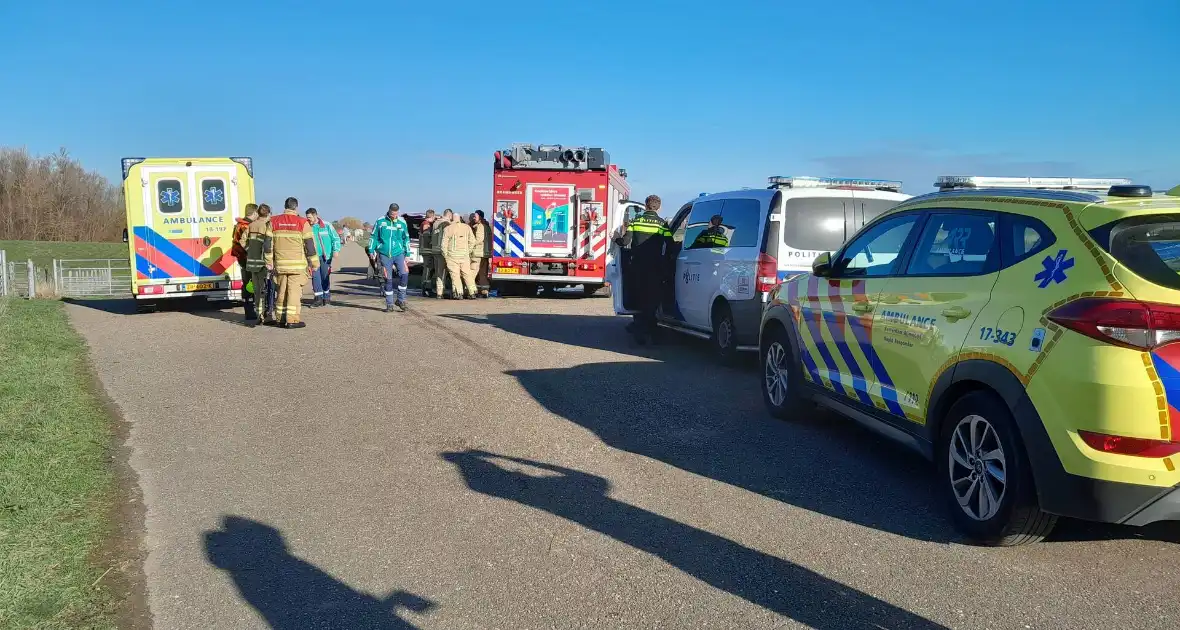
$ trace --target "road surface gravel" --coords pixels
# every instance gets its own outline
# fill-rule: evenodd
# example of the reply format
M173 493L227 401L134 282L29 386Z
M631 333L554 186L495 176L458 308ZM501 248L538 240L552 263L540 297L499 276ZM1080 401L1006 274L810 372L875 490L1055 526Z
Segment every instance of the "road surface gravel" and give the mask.
M73 323L86 338L103 385L131 427L127 445L146 506L143 536L148 601L155 627L166 629L249 628L794 628L1175 628L1180 621L1180 525L1141 530L1067 522L1045 543L1013 549L977 548L959 540L934 498L932 468L919 458L841 419L817 412L789 422L775 421L761 407L758 366L719 367L697 341L675 337L656 348L630 345L607 299L568 296L458 301L410 298L410 313L382 313L382 299L362 278L363 251L349 245L333 293L342 305L306 311L307 328L295 331L241 325L240 311L203 309L137 315L127 302L74 303L68 306Z

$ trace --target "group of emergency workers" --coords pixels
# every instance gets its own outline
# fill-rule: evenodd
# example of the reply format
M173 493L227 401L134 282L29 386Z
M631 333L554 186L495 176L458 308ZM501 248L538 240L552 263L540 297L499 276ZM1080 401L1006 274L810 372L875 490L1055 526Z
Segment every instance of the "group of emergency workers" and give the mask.
M419 252L422 257L422 292L428 297L459 299L487 298L489 294L488 260L491 253L491 244L483 211L477 210L470 214L465 223L452 209L446 209L440 214L430 208L425 214L419 229ZM406 295L408 287L408 257L410 253L410 237L407 223L400 215L399 205L391 204L386 214L374 224L368 248L373 274L380 281L386 302L386 312L407 310Z
M246 323L302 329L306 324L301 320L301 296L308 281L312 281L314 298L311 308L331 305L330 278L333 262L342 245L337 231L311 208L301 217L297 198L288 197L282 213L273 217L269 205L247 204L246 213L233 228L234 253L243 272ZM427 211L420 228L419 245L423 261L423 295L439 298L472 299L489 297L490 282L488 274L492 243L483 211L475 210L465 222L448 208L439 215L432 209ZM664 292L671 233L665 220L658 215L662 200L653 194L645 199L645 212L625 225L617 238L627 293L639 312L628 329L639 343L655 340L657 311ZM380 278L388 312L407 310L409 230L397 203L391 203L386 214L374 224L367 251L375 273ZM704 231L701 238L716 238L712 229Z
M431 208L426 213L420 229L419 241L423 259L423 294L429 297L459 299L488 298L490 289L489 262L491 254L491 240L484 214L480 209L469 214L466 223L450 209L445 209L440 216Z
M233 249L243 274L243 293L246 322L251 325L259 324L289 328L301 328L307 325L301 320L301 298L308 281L312 281L314 297L311 307L330 305L330 275L334 258L341 249L341 241L334 227L322 220L314 207L301 216L297 199L291 196L285 200L283 213L273 216L267 204L247 204L245 214L235 225L233 236Z

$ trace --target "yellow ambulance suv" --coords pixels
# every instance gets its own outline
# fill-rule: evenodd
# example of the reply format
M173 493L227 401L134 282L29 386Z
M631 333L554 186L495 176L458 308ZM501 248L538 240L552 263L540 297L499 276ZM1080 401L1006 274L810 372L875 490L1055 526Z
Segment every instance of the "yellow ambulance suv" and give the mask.
M1125 180L948 176L937 179L938 192L907 199L867 224L835 253L816 257L811 271L779 285L769 297L760 328L762 397L773 415L789 418L811 401L866 424L922 452L936 463L939 489L959 530L985 545L1013 545L1038 541L1050 532L1059 516L1133 525L1180 519L1180 199Z
M253 163L249 157L220 158L123 158L122 167L127 224L127 239L133 275L132 290L140 310L151 310L162 298L203 297L209 300L240 300L242 291L241 271L233 254L233 233L236 220L243 215L246 204L254 202Z

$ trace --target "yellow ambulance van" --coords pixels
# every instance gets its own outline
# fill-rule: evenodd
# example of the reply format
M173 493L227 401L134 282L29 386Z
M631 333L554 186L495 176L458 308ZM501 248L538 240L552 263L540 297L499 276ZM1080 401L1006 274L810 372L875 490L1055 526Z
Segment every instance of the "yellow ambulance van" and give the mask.
M246 204L254 202L252 158L247 157L219 158L123 158L122 168L127 224L127 239L133 275L132 290L140 310L151 310L163 299L201 297L211 300L240 301L242 292L241 272L234 256L232 238L235 223L244 213Z

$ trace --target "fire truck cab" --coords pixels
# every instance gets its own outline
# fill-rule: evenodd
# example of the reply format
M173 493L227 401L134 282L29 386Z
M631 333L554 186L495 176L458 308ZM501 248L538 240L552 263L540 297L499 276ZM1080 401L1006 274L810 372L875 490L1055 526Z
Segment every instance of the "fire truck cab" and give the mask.
M494 167L492 233L492 256L489 267L492 285L502 295L535 295L538 287L547 290L580 285L586 295L592 295L606 286L605 272L611 251L610 240L622 224L628 208L636 205L626 200L630 193L625 170L613 165L605 149L556 145L513 144L508 149L495 152Z

